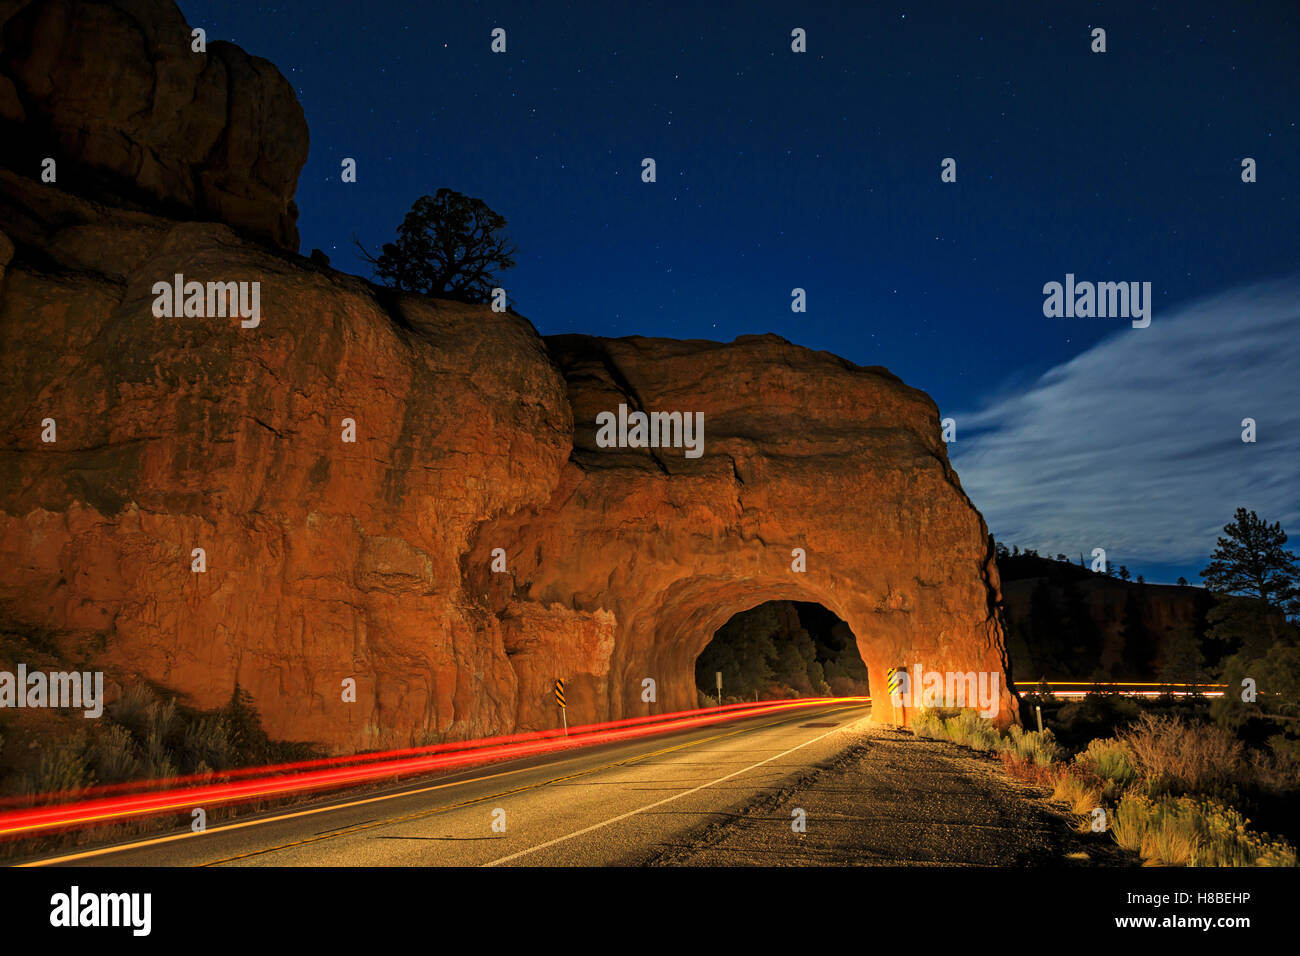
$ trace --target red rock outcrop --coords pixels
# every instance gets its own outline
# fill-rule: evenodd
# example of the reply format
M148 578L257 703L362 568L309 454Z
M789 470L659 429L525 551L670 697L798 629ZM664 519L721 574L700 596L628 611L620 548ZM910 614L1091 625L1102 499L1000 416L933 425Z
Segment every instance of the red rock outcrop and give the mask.
M575 426L574 447L548 505L484 523L466 564L468 585L503 623L506 643L526 658L555 656L567 636L561 627L553 640L523 637L543 609L560 609L587 641L612 627L611 653L581 673L568 672L570 693L593 718L644 714L643 681L655 679L660 710L693 706L695 661L718 627L734 614L768 600L789 599L820 602L851 625L875 688L884 688L887 667L918 664L935 671L1002 671L1001 634L992 611L998 581L986 531L948 463L934 403L881 368L863 368L827 353L810 352L774 336L744 336L732 343L558 336L546 342L566 378ZM679 449L611 449L596 447L596 415L619 407L704 413L706 454L691 460ZM546 724L550 704L536 691L519 696L519 725ZM507 574L491 574L489 555L498 546L507 552ZM791 570L796 547L807 555L806 572ZM876 716L894 716L881 694Z
M205 52L193 52L190 26L172 0L3 0L0 4L0 138L7 165L36 177L45 155L57 160L58 184L84 195L112 189L125 197L144 197L168 204L177 214L223 221L246 233L296 252L298 237L293 193L308 151L308 125L292 88L274 65L222 40L208 43Z
M773 598L819 601L852 626L876 688L888 666L921 662L928 670L1002 670L1001 635L991 610L998 583L985 529L947 462L934 403L888 374L762 335L722 343L566 336L543 341L522 318L405 294L386 301L366 282L273 255L218 226L116 212L0 172L0 204L16 250L0 283L0 440L0 612L9 621L72 636L103 635L100 664L176 688L201 707L223 703L236 682L251 690L273 734L355 748L437 735L470 736L554 723L549 682L566 677L573 722L644 713L643 678L657 681L656 711L693 706L693 659L730 614ZM151 284L179 272L193 279L262 282L262 323L252 329L233 319L155 319ZM705 454L692 460L679 449L601 449L594 444L596 413L619 406L705 414ZM341 681L358 680L358 703L342 703ZM191 550L205 548L207 572L191 572ZM806 549L807 571L792 571L792 548ZM355 419L357 442L342 442L343 418ZM44 419L55 419L57 441L41 442ZM505 550L505 573L490 570L496 547ZM41 265L23 255L41 243Z
M1004 650L996 615L998 577L986 529L949 466L934 403L890 374L762 335L718 342L542 337L520 316L384 290L240 237L226 224L186 221L71 194L25 170L0 173L0 627L44 631L124 681L139 677L173 689L201 708L226 703L236 682L252 694L271 735L348 750L556 725L551 681L567 679L571 724L695 706L693 661L728 616L772 598L822 602L852 627L876 689L890 666L1003 673ZM195 208L285 243L292 180L269 158L247 205L211 199L203 165L149 146L170 143L162 107L227 90L204 67L170 62L183 21L122 20L134 5L49 2L0 4L5 64L24 114L80 121L77 108L37 82L44 74L106 84L114 93L87 110L81 154L182 200L191 184ZM238 318L155 318L153 285L179 273L189 280L261 283L261 323L245 328ZM596 415L619 408L704 414L704 453L597 446ZM84 42L82 8L104 29L141 31L114 88L111 69L67 53ZM252 125L201 126L214 157L244 144L258 169L277 106ZM178 75L146 91L125 79L143 62ZM105 129L137 115L142 125L113 147ZM1001 722L1016 718L1003 680ZM656 681L656 702L642 702L646 677ZM793 549L806 552L806 571L792 570ZM876 719L898 718L880 696ZM205 551L206 571L192 570L196 548Z

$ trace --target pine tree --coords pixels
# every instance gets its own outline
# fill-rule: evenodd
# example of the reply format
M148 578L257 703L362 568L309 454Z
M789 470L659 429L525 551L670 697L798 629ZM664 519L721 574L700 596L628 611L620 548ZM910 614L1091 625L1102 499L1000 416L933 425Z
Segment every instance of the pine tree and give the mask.
M1200 572L1210 590L1220 594L1256 598L1273 608L1288 615L1300 614L1300 559L1285 549L1288 537L1277 521L1270 525L1260 519L1254 511L1238 507L1233 521L1224 526L1225 536L1218 537L1216 549L1209 564Z

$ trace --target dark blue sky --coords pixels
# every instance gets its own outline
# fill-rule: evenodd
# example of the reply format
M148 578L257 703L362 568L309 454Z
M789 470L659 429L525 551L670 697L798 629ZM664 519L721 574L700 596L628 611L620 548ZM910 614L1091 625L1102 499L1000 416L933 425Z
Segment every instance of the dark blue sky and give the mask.
M767 330L863 364L881 364L932 395L945 412L972 411L1014 391L1128 326L1125 320L1044 318L1042 285L1072 271L1082 279L1150 281L1154 290L1153 321L1202 296L1300 271L1295 175L1300 146L1296 53L1300 48L1300 6L1293 3L953 3L915 5L766 3L482 3L254 4L225 0L181 0L190 22L275 62L297 90L311 130L311 153L297 189L303 252L322 247L342 270L368 273L351 248L353 233L372 250L390 238L413 200L444 185L483 199L506 218L521 255L504 280L513 305L542 331L720 339ZM340 183L342 158L357 158L359 182ZM1243 156L1258 160L1259 182L1240 181ZM790 52L793 27L807 29L808 53ZM1089 52L1094 26L1107 29L1107 53ZM940 183L942 158L956 158L958 182ZM790 292L807 289L808 314L791 313ZM507 30L508 53L489 52L494 27ZM658 183L642 183L639 163L656 159ZM1150 568L1191 567L1148 555Z

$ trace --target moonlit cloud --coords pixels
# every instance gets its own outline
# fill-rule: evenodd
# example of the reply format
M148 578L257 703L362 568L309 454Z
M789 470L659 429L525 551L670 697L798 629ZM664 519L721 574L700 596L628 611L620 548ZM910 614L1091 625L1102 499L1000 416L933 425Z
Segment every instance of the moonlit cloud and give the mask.
M1051 369L1027 390L995 399L979 412L955 415L959 440L948 448L963 485L998 539L1048 553L1087 554L1098 545L1126 560L1173 564L1204 559L1237 507L1251 508L1268 521L1278 521L1300 541L1300 275L1284 281L1239 288L1164 316L1156 308L1149 329L1124 328L1067 363ZM1242 422L1247 417L1257 422L1257 443L1242 443Z

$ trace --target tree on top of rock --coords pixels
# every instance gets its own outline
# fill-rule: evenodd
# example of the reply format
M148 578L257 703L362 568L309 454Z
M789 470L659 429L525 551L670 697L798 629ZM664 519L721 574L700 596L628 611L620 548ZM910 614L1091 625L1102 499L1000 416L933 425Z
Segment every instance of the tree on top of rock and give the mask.
M515 247L501 232L507 221L480 200L442 186L432 197L426 195L415 201L399 228L397 242L384 244L380 255L376 258L357 242L365 258L373 265L375 278L394 288L475 303L487 302L500 282L497 272L514 266Z

